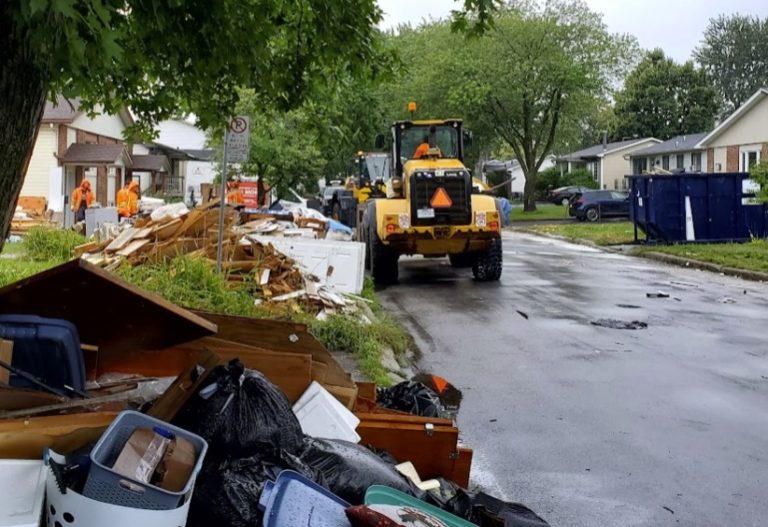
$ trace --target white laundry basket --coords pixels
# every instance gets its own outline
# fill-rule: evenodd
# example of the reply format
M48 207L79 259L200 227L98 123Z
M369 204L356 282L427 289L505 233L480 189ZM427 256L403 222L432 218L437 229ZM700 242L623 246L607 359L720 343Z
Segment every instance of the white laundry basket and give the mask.
M64 494L57 486L55 477L49 466L46 475L46 495L45 514L47 527L185 527L191 500L186 500L183 506L170 510L153 510L132 508L104 503L83 496L68 488Z

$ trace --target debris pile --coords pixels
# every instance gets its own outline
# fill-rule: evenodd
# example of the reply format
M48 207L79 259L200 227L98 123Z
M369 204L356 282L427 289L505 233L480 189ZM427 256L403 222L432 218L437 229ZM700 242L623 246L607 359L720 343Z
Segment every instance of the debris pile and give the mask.
M41 226L51 226L51 211L49 211L46 198L42 197L30 197L20 196L11 223L11 234L22 235L26 233L34 227Z
M295 236L303 238L319 238L326 233L326 221L314 218L294 218L292 213L248 214L247 221L241 224L241 214L229 207L225 212L222 265L228 280L234 282L248 282L254 291L255 303L295 301L301 304L301 308L313 313L328 310L332 312L354 310L356 302L336 293L325 283L331 278L328 267L320 278L297 261L276 249L267 237ZM123 264L135 266L162 262L180 255L205 259L212 267L216 265L220 210L215 200L189 211L183 204L167 205L154 210L151 215L138 219L132 224L102 225L93 240L75 248L74 255L107 270L113 270Z

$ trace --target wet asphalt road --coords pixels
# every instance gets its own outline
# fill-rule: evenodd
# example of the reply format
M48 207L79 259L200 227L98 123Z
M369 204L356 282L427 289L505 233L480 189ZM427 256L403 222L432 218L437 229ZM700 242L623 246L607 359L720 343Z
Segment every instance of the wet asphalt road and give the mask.
M556 526L768 526L768 286L710 273L679 268L523 234L504 233L504 273L500 283L473 283L470 270L453 270L444 260L401 260L401 283L382 292L384 303L413 331L423 352L420 368L447 377L465 393L458 422L465 442L475 449L472 480L502 498L523 502ZM602 318L648 322L647 330L619 330L593 326L589 322ZM673 298L651 300L646 293L662 290Z

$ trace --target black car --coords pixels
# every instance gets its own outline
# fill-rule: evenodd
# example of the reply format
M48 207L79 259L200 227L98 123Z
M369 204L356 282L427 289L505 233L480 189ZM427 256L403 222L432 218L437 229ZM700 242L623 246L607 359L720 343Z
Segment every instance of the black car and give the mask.
M626 192L610 190L587 190L570 203L569 214L580 221L586 221L595 222L602 218L629 217L629 194Z
M557 205L568 205L572 198L586 191L591 190L586 187L580 186L568 186L555 189L549 192L547 200Z

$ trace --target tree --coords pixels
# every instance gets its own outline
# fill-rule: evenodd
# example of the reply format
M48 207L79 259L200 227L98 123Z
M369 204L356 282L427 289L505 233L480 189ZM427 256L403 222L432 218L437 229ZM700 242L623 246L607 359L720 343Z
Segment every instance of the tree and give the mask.
M615 111L618 123L614 136L620 139L636 137L654 137L665 140L678 135L698 133L712 128L718 111L718 94L704 70L695 68L691 61L679 65L665 55L662 50L657 49L650 52L627 77L623 89L616 96Z
M752 166L750 170L750 177L760 186L760 190L756 193L757 200L762 203L768 203L768 160L765 160Z
M280 107L294 107L317 82L328 83L340 72L356 72L375 58L374 28L381 14L374 0L184 0L10 0L0 6L0 65L0 174L0 233L7 233L13 208L30 155L46 98L57 93L80 97L87 111L99 104L109 113L128 105L139 120L135 132L150 133L156 122L180 110L196 113L203 127L221 127L237 102L236 86L250 86L265 103Z
M721 15L710 20L701 45L694 51L694 57L708 74L718 91L723 103L721 116L725 117L734 111L759 89L768 85L768 18L762 20L757 17L736 14L731 16Z
M636 45L632 38L609 34L600 16L592 11L581 1L555 1L546 2L542 8L535 4L525 4L500 12L492 30L461 52L463 71L457 77L469 79L460 90L455 88L451 96L473 112L472 121L488 135L492 134L511 147L525 175L524 210L535 211L536 177L539 169L556 144L559 130L582 122L585 117L598 111L601 101L606 99L612 84L627 68L634 56Z

